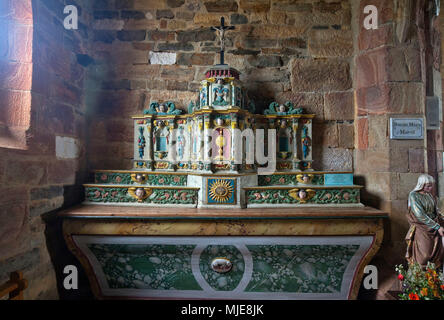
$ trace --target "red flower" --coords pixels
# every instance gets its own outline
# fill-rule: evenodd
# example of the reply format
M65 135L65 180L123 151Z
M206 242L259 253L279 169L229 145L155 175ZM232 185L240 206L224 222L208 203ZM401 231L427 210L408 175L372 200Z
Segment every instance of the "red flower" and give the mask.
M398 278L400 281L404 280L404 277L401 273L400 275L399 273Z
M418 295L414 293L410 293L409 295L409 299L412 300L419 300L419 296Z

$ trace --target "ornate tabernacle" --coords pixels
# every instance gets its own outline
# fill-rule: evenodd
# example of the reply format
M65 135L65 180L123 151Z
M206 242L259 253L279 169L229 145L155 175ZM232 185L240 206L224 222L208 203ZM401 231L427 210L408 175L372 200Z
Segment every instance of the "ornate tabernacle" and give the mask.
M357 296L365 267L379 249L383 236L383 212L363 206L360 202L360 186L354 185L352 172L313 171L312 130L313 114L305 114L301 108L291 102L281 103L274 102L261 114L256 113L255 106L239 79L239 72L223 63L223 33L229 29L222 24L218 29L221 39L221 64L210 68L202 81L196 101L190 102L186 114L171 101L153 101L144 113L134 117L134 167L130 170L97 170L94 174L95 183L85 185L86 199L84 204L60 213L64 220L63 230L66 243L85 268L96 298L251 299L353 299Z
M282 104L274 102L261 114L255 113L255 103L248 96L239 79L239 72L227 65L217 65L210 68L205 74L206 79L202 81L196 101L190 103L186 114L175 106L175 102L152 102L142 115L134 116L134 170L95 171L95 184L86 184L86 203L103 204L119 204L148 206L171 205L175 206L223 208L231 207L304 206L323 205L360 206L360 186L353 185L353 175L349 172L315 172L312 168L312 130L313 114L304 114L304 110L289 102Z

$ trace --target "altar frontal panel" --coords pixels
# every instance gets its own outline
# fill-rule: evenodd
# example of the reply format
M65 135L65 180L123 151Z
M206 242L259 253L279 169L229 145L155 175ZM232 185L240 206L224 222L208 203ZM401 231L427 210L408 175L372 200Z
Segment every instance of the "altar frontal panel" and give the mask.
M134 298L154 299L158 298L207 299L349 299L355 277L362 261L374 242L374 236L336 236L236 237L220 237L106 236L72 235L74 243L87 259L103 297Z

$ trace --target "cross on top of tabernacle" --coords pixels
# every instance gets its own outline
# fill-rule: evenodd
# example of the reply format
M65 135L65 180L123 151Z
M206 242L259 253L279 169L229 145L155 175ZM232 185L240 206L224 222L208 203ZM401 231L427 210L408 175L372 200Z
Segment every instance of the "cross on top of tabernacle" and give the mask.
M219 26L211 27L212 30L217 31L218 31L218 34L220 42L221 49L220 56L220 64L223 65L224 63L225 40L225 30L232 30L236 28L233 26L225 26L224 24L225 20L224 17L221 17L221 25Z

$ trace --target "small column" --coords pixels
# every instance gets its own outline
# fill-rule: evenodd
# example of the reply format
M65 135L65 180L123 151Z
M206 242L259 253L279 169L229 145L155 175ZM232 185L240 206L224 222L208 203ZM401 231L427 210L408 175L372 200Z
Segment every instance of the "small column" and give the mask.
M204 139L204 124L203 117L198 117L197 120L198 124L199 140L198 151L198 155L196 160L199 162L203 162L204 156L204 150L203 146L205 142Z
M210 120L211 120L210 114L205 114L204 117L204 148L203 146L204 152L203 162L204 164L204 170L207 171L211 171L211 156L210 158L212 146L211 135L211 124Z
M150 138L148 130L149 126L145 125L151 120L142 118L137 118L139 119L134 119L134 152L133 156L134 162L134 168L146 168L145 160L150 159L150 152L149 154L150 146Z
M241 164L237 164L235 163L236 149L240 147L242 151L242 145L243 144L239 145L235 142L239 142L237 133L238 133L238 121L238 116L236 113L232 113L230 118L231 122L231 141L230 160L231 170L235 171L239 171L239 169L241 166ZM244 158L244 156L242 153L242 157Z
M299 124L299 118L294 117L292 120L293 120L292 127L293 133L292 131L293 137L293 143L292 147L293 155L293 170L297 170L301 168L300 167L299 150L301 149L299 146L298 134Z
M153 156L153 152L152 133L152 125L151 118L147 119L146 120L146 138L147 136L146 141L145 158L147 165L147 169L148 169L152 170Z
M177 157L171 157L171 152L177 153L176 149L175 141L176 143L175 130L175 119L169 119L168 121L169 135L169 139L167 147L168 153L168 163L169 161L168 169L173 170L175 169L175 166Z

